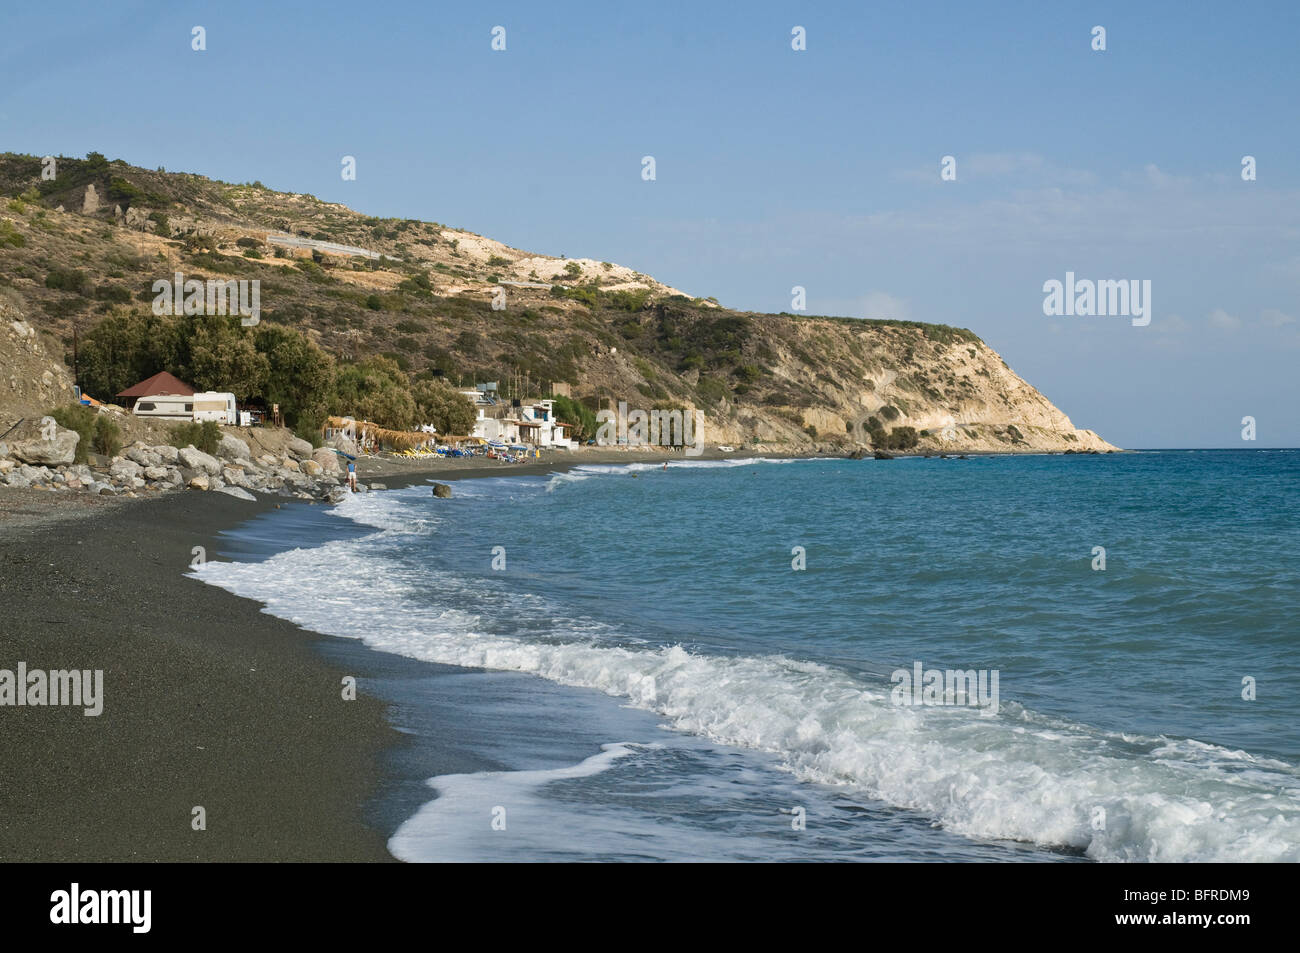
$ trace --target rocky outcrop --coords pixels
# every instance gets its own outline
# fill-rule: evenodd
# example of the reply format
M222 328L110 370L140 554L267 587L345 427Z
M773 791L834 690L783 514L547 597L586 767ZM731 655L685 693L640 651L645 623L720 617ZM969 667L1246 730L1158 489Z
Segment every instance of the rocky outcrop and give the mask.
M331 449L323 447L314 451L311 456L312 461L318 465L323 473L331 475L339 474L342 470L338 455Z
M288 451L301 459L313 456L313 446L307 441L295 436L290 438L287 444Z
M432 489L432 496L439 498L450 498L452 494L451 486L445 483L435 482Z
M15 302L17 298L0 287L0 433L24 416L41 417L52 408L74 402L72 375L63 364L55 341L46 338L25 321Z
M223 434L217 449L217 456L224 459L232 460L251 457L251 452L247 443L235 436L228 434Z
M179 450L179 460L182 466L194 470L200 470L210 475L218 475L221 470L221 464L216 458L201 451L192 446L188 446Z
M219 459L190 446L179 449L165 445L148 445L137 441L103 467L93 468L84 464L32 464L12 457L7 446L0 445L5 452L0 458L0 486L132 496L183 489L220 492L244 500L256 499L255 493L266 493L298 499L337 502L347 492L341 485L337 464L331 474L311 457L300 463L288 456L279 457L265 452L254 461L243 455ZM247 445L236 439L223 445L225 455L247 454Z
M4 436L8 447L8 456L28 464L51 465L72 465L80 438L78 433L59 427L51 417L35 418L25 418Z

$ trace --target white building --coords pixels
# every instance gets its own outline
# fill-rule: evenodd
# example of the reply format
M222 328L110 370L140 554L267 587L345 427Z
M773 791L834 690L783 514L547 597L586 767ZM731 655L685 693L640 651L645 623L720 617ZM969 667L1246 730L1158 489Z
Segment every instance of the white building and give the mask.
M540 447L555 447L572 448L576 444L569 435L569 425L556 419L553 400L545 399L521 408L519 427L525 441Z
M494 403L477 406L477 417L470 435L488 440L511 444L521 443L542 448L561 447L570 448L576 445L569 435L569 424L556 420L552 400L543 400L508 411L518 416L507 415L507 409ZM470 397L473 392L463 392Z

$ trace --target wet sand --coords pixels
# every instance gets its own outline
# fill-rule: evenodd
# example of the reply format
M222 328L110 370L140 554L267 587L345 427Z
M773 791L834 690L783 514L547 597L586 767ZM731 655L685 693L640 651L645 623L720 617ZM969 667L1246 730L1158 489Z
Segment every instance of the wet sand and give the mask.
M87 718L80 707L0 707L0 751L5 754L0 789L0 861L391 861L385 846L392 820L369 810L404 739L385 718L385 702L366 693L367 649L339 651L338 643L261 612L261 606L186 576L195 545L216 556L217 534L275 506L315 505L265 495L250 503L221 494L184 491L131 499L0 487L0 669L103 669L103 714ZM574 465L684 459L679 452L582 451L550 454L539 463L502 464L486 459L414 461L362 458L360 479L394 487L428 480L552 473ZM362 687L355 702L341 699L343 675L357 675ZM193 829L195 807L205 811L206 830ZM369 659L373 673L393 664L390 660ZM426 758L412 774L433 774ZM449 757L447 771L468 767Z

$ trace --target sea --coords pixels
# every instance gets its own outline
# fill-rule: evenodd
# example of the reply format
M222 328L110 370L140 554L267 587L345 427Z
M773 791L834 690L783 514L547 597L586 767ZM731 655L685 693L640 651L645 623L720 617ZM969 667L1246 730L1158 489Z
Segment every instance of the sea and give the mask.
M451 499L434 498L428 484L350 496L336 507L292 506L259 516L222 537L223 555L196 570L201 580L265 604L266 611L393 662L361 685L389 701L393 723L408 736L401 769L415 779L382 806L392 855L404 861L738 861L1233 862L1300 861L1300 450L1251 450L839 460L723 459L579 466L544 476L501 475L455 481Z

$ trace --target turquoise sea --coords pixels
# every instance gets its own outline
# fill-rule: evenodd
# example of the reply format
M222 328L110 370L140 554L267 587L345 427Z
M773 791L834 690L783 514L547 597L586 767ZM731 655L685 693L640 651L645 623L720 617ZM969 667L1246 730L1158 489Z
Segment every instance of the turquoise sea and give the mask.
M230 536L236 562L209 561L199 575L309 628L412 659L473 669L445 691L405 700L413 733L455 721L491 769L430 777L426 802L398 825L389 848L400 859L1300 861L1300 451L1147 451L1122 455L773 461L744 459L582 467L545 477L493 477L455 482L452 500L434 499L427 485L350 497L334 510L305 506L267 515ZM980 698L895 690L916 671L983 677Z

